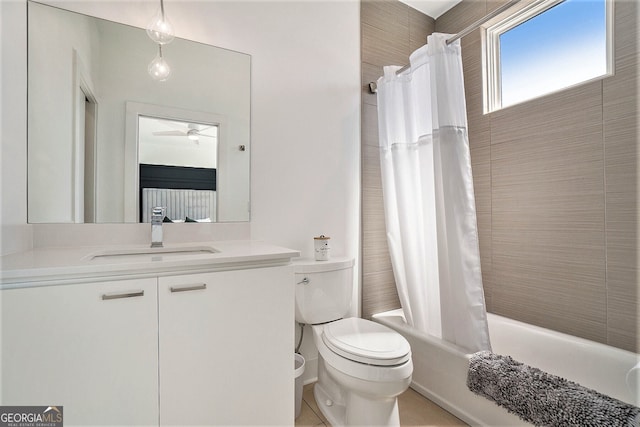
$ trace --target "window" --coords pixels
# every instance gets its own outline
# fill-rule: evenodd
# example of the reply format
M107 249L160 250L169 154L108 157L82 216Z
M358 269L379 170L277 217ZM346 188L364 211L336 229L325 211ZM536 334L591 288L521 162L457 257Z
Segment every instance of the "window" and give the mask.
M485 40L485 63L487 67L485 75L485 112L490 112L535 98L611 74L612 70L611 22L612 16L612 0L538 0L506 19L486 29Z

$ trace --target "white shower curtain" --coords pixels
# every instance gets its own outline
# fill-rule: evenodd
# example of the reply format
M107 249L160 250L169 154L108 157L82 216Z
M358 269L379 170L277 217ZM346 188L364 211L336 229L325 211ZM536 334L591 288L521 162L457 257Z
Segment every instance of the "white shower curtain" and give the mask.
M471 352L490 349L480 263L475 204L468 139L461 56L459 40L446 46L448 35L435 33L427 38L427 44L411 54L409 71L396 75L397 66L387 66L378 82L378 110L380 151L387 236L398 293L408 323L420 330L439 337L465 348Z

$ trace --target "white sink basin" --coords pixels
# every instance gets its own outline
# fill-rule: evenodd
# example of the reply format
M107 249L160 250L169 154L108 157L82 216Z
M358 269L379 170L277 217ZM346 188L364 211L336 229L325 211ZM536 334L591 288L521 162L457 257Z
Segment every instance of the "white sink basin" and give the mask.
M125 261L129 260L136 261L141 261L147 258L153 261L158 261L197 256L214 254L220 251L210 246L185 246L183 247L137 248L130 248L112 249L104 250L90 254L84 259L90 261L119 261L117 260Z

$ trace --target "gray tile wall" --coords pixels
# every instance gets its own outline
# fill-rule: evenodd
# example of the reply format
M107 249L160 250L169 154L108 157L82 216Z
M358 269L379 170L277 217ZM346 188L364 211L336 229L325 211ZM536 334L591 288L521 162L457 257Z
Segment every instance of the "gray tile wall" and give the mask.
M489 114L483 114L480 30L462 39L462 46L470 143L478 219L484 286L489 311L534 324L639 352L638 209L638 32L639 5L633 0L615 0L615 75ZM362 152L363 190L363 316L399 306L386 246L380 186L375 97L363 92ZM381 64L407 64L408 51L424 45L424 36L414 44L406 40L412 22L402 10L406 7L395 1L362 2L362 72L365 85L381 74ZM435 31L455 33L500 5L505 1L464 0L435 22ZM434 26L430 21L423 31L430 33Z
M361 5L361 57L363 90L362 95L362 157L361 161L362 179L362 313L363 317L368 318L375 313L400 307L387 246L383 211L378 142L376 96L369 93L368 84L382 75L382 66L387 65L408 65L410 53L426 43L426 37L435 29L435 20L395 0L362 0Z

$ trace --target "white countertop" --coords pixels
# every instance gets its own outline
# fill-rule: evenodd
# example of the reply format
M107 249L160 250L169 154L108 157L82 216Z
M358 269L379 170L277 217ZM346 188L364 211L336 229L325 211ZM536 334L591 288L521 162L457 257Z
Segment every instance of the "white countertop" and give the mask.
M174 244L167 244L156 252L147 245L140 245L58 248L40 248L29 251L0 257L0 289L4 289L95 281L125 279L205 272L210 271L288 265L292 259L301 255L298 251L272 245L259 241L239 240ZM202 252L193 254L167 253L171 249L182 250L191 249ZM113 256L115 252L129 252L138 250L148 252L144 254ZM206 253L210 249L214 249L216 253Z

